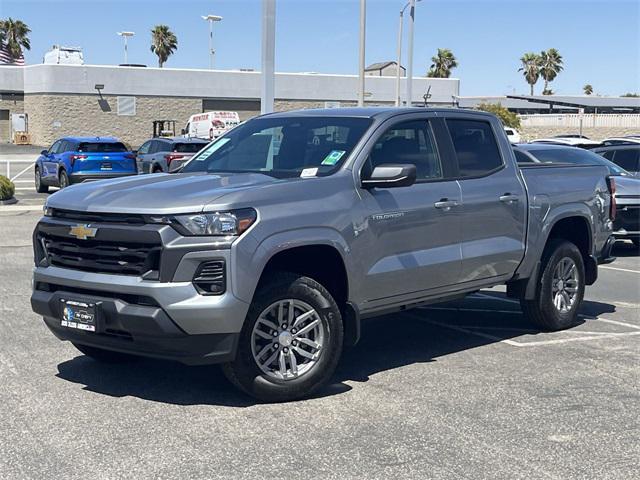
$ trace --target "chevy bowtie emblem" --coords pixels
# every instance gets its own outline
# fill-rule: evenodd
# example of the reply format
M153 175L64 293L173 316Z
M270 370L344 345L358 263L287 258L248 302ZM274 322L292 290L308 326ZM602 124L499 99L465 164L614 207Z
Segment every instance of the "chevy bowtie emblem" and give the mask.
M87 225L83 225L79 224L70 228L69 234L79 239L84 240L95 237L97 232L97 228L91 228Z

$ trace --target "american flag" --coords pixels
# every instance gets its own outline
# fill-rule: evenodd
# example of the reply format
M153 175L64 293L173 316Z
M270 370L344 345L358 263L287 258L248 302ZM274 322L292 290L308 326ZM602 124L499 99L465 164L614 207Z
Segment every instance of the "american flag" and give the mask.
M11 58L6 45L1 43L0 44L0 65L10 65L23 66L25 65L24 56L21 54L19 58L15 59Z

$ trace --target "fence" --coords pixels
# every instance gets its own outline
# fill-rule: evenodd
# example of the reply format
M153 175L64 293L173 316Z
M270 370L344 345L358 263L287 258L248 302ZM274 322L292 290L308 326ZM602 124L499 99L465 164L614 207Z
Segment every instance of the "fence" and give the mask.
M25 184L33 185L33 180L32 176L33 166L35 162L32 155L28 155L29 158L0 159L0 166L4 163L6 163L5 168L0 167L0 172L5 172L7 178L9 178L16 186L16 190L27 190Z
M530 115L520 115L521 125L525 127L580 127L580 120L582 116L582 126L585 128L613 127L614 128L640 128L640 114L585 114L581 116L580 114L534 114Z

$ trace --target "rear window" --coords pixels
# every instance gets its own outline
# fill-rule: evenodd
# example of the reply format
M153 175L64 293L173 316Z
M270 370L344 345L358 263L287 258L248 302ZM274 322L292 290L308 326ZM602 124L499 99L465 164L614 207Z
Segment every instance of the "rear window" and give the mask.
M476 177L485 175L497 169L503 165L502 160L491 125L484 121L460 119L447 119L447 125L452 138L458 161L460 177Z
M95 153L118 152L127 152L128 150L123 143L119 142L84 142L79 144L77 151L83 153Z
M638 149L623 149L615 151L615 154L613 158L614 163L627 170L635 172L640 170L639 166L640 152L640 148Z
M174 144L173 149L174 152L183 153L195 153L201 150L208 143L199 143L194 142L190 143L178 143Z
M589 165L601 165L605 163L601 156L589 151L573 147L566 147L568 148L546 149L540 149L530 150L530 153L539 160L544 163L565 163Z

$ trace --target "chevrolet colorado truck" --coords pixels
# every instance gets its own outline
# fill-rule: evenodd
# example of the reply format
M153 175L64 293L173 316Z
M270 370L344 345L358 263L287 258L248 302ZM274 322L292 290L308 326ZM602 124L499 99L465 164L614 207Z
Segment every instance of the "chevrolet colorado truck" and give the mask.
M520 299L525 316L545 331L573 325L587 285L595 283L599 263L611 261L614 181L603 166L532 165L519 168L501 122L489 114L458 109L392 108L347 108L267 114L244 123L209 144L177 173L140 176L71 186L49 197L33 236L35 259L32 307L55 335L100 362L128 361L140 356L177 360L186 364L220 363L230 382L261 401L286 401L309 395L330 379L344 347L357 343L363 318L458 298L487 287L506 284L508 296Z

